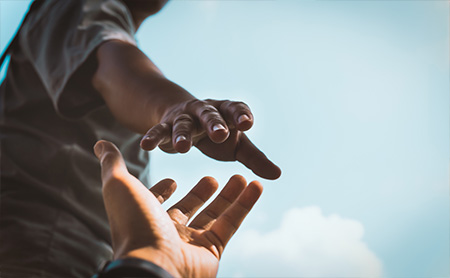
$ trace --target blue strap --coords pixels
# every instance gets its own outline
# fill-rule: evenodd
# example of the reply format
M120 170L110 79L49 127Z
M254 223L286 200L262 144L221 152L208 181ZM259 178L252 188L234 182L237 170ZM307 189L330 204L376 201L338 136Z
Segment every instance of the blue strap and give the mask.
M144 260L136 258L128 257L130 258L119 259L106 263L98 273L90 278L128 278L132 277L135 278L139 277L148 278L173 278L173 276L164 269L157 265L149 261Z

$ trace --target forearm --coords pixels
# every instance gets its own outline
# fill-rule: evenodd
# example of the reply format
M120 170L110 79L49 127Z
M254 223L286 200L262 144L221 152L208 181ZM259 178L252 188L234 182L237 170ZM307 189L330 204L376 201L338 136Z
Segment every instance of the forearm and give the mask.
M245 103L225 100L214 100L210 99L199 101L185 90L164 77L157 67L148 59L146 55L134 46L120 41L111 41L100 45L96 53L98 66L92 81L94 87L102 96L115 118L125 126L134 131L145 135L140 144L142 149L150 151L158 147L166 152L172 153L176 152L185 153L194 145L203 153L215 159L226 161L238 160L251 169L259 176L270 179L277 179L281 173L280 169L267 158L243 133L253 125L253 117L249 108Z
M158 68L153 64L147 56L134 46L120 41L110 41L103 44L98 48L97 53L98 67L92 81L95 88L101 95L114 116L119 121L127 127L139 133L143 134L149 129L160 122L161 118L169 107L182 102L195 99L192 95L176 84L165 78Z

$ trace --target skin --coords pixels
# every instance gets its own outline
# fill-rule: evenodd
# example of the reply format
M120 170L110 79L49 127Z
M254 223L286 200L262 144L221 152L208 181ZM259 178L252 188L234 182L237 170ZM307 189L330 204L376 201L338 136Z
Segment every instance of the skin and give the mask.
M141 24L147 17L152 15L160 11L166 4L169 0L124 0L124 4L125 3L129 9L133 17L134 24L137 30Z
M168 179L161 181L149 190L144 187L142 183L128 172L120 152L111 142L99 141L94 148L95 153L100 161L102 169L103 193L105 205L111 229L113 250L115 258L134 257L150 261L160 266L176 277L216 277L220 258L226 245L238 228L261 194L262 186L255 181L248 184L242 176L233 176L215 199L190 222L191 218L213 194L219 188L217 183L212 177L205 177L182 199L165 212L160 204L169 198L176 188L175 181Z
M111 40L100 45L96 52L97 68L92 80L92 84L102 97L116 119L130 129L138 133L145 134L141 142L141 148L150 151L157 147L168 153L187 153L193 145L211 158L224 161L239 161L252 170L255 174L268 179L277 179L281 174L280 168L270 161L246 136L244 132L252 127L254 119L250 109L245 103L226 100L199 100L180 86L167 79L151 60L135 46L126 42ZM164 6L165 1L151 1L136 0L125 2L129 6L137 27L148 16L155 13Z

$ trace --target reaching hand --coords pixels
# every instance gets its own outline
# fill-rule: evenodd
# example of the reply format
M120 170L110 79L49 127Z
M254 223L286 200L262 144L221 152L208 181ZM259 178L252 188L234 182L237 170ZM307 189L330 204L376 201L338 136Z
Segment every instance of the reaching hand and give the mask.
M174 181L167 179L160 182L148 191L139 180L129 174L119 150L111 143L104 141L99 141L94 148L95 152L101 163L104 201L111 229L113 249L115 258L134 257L150 261L162 267L176 277L214 277L217 273L219 260L226 245L262 193L262 186L256 181L252 182L247 186L245 179L240 176L233 176L213 202L189 223L190 219L203 204L211 197L218 187L217 181L210 177L205 177L181 200L165 212L159 204L168 199L177 186Z
M165 114L160 123L149 130L141 141L141 147L145 150L152 150L158 146L164 151L171 153L177 152L185 153L194 145L201 151L212 158L224 161L239 161L252 170L257 175L269 179L277 179L281 174L281 170L266 157L246 136L243 132L251 128L253 124L253 116L248 106L241 102L209 100L201 101L196 99L172 106Z

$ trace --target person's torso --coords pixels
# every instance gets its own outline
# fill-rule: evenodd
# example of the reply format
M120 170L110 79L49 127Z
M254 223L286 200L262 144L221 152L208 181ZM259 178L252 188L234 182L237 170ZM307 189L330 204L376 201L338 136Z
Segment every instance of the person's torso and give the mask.
M34 254L34 256L46 256L42 261L53 260L57 264L70 260L86 256L86 264L96 264L112 255L110 244L109 227L102 199L100 171L99 163L93 153L92 147L100 139L108 140L117 145L123 154L130 172L149 185L148 172L148 153L140 150L139 144L140 136L127 129L118 123L105 105L90 112L80 119L67 119L58 114L35 70L18 48L13 51L6 77L0 88L0 128L1 182L0 221L3 250L15 248L5 241L5 237L22 237L23 241L9 243L18 245L22 242L25 249L32 239L37 248L47 249L46 254ZM17 255L12 251L10 258L22 255L22 246L16 246ZM74 277L82 277L86 273L74 273Z

